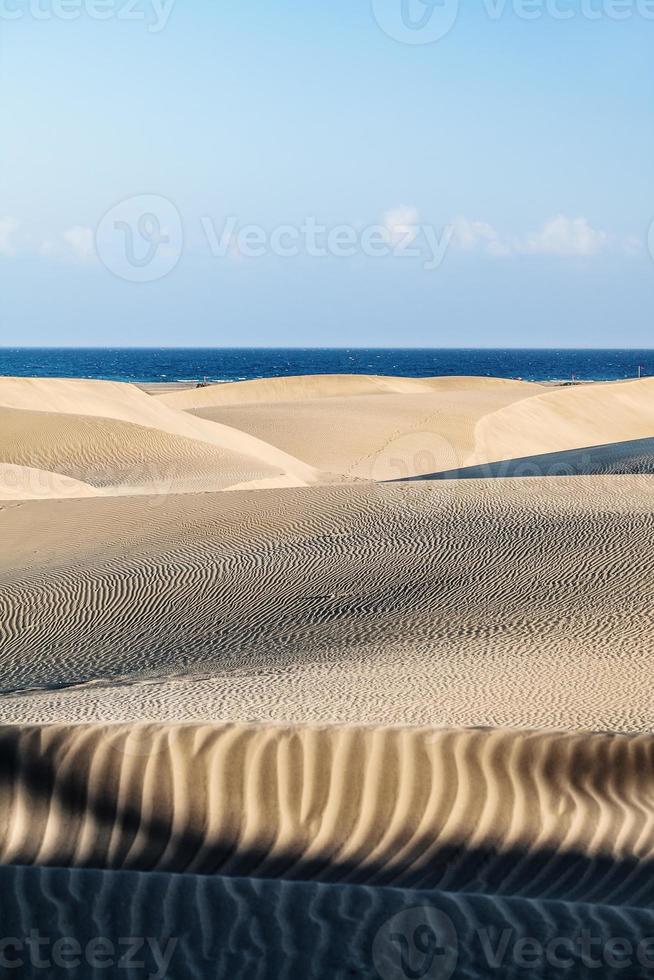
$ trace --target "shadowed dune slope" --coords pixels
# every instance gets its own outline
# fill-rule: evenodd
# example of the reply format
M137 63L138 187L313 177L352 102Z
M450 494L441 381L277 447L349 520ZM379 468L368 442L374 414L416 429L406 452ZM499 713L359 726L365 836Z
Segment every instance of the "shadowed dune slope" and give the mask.
M652 476L603 477L339 486L215 494L9 503L0 512L0 659L4 720L258 720L584 728L626 731L654 731L654 710L649 692L654 659L651 611L654 601L654 519L651 506Z
M227 426L209 423L175 410L130 384L82 380L0 378L0 462L39 469L115 492L157 493L220 489L247 484L253 487L300 485L318 482L321 476L310 467L270 445ZM51 496L59 496L61 480L53 478Z
M67 726L0 728L0 816L5 830L0 846L1 863L176 871L258 877L392 885L597 902L616 905L652 899L652 862L654 858L654 741L653 737L500 731L228 725L172 726Z
M41 959L53 961L54 943L61 937L74 937L84 950L100 936L105 937L104 956L136 960L139 966L120 965L120 975L130 980L215 980L219 978L258 980L343 978L408 980L406 975L474 980L541 978L545 980L650 979L653 957L654 912L647 908L384 887L197 875L0 866L1 914L4 933L22 944L6 949L7 959L23 958L20 977L37 978L44 975L43 967L30 966L26 938L34 932L50 941L39 949ZM108 974L106 967L93 972L81 955L79 967L50 968L47 976L86 980Z
M418 480L547 477L583 475L597 475L654 474L654 437L560 452L535 455L522 458L485 463L453 470L421 475L409 478Z

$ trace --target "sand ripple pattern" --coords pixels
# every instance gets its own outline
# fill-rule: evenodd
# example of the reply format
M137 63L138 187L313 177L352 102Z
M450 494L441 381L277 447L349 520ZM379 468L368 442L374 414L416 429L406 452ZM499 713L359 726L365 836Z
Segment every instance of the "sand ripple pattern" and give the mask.
M394 886L618 905L643 904L654 900L654 737L503 731L232 725L7 726L0 731L0 819L5 830L0 848L0 863L164 871Z
M390 888L169 874L18 867L1 867L3 934L12 937L28 937L33 929L48 942L39 949L42 957L51 956L56 940L72 936L83 949L102 936L122 961L114 974L130 980L266 980L327 980L354 977L365 980L406 979L429 967L427 978L466 980L560 980L594 980L650 980L651 969L633 954L640 944L651 960L654 913L651 909ZM415 931L427 921L445 928L453 946L446 965L429 960L414 945ZM78 966L47 971L24 964L20 977L67 977L73 980L106 980L109 971L82 958ZM616 938L632 945L630 969L605 962ZM520 942L536 941L549 955L519 961ZM413 973L403 970L398 935L405 937ZM585 934L594 941L584 966L580 939ZM569 947L577 954L568 961Z
M654 658L654 525L651 476L609 476L324 488L144 498L95 499L9 505L0 514L0 661L5 721L122 720L242 720L588 729L630 732L654 730L650 689Z
M0 457L5 463L47 471L52 475L50 483L44 476L27 484L25 489L33 491L28 496L42 497L66 495L57 484L57 474L108 492L163 494L223 489L239 483L282 476L282 472L252 458L199 441L128 422L80 415L34 412L0 407ZM0 500L3 496L4 483L0 479Z

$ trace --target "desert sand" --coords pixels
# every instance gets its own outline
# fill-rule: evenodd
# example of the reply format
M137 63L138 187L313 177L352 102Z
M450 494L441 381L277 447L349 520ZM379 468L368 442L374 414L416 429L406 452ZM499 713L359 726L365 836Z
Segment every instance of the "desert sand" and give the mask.
M356 946L361 976L382 976L369 951L385 921L412 906L412 889L426 890L464 931L474 921L510 919L520 936L540 914L544 932L590 918L611 929L616 908L632 936L646 929L654 847L654 714L649 687L654 665L654 451L654 380L558 388L489 378L410 379L344 376L273 379L174 391L81 380L0 379L0 599L2 864L35 868L2 868L9 892L43 888L49 872L73 896L121 887L188 897L202 890L207 908L224 908L235 928L261 914L261 928L298 929L286 915L292 904L330 909L328 929L348 929L347 903L363 910ZM269 903L264 913L254 907L258 887ZM298 934L296 966L310 949Z

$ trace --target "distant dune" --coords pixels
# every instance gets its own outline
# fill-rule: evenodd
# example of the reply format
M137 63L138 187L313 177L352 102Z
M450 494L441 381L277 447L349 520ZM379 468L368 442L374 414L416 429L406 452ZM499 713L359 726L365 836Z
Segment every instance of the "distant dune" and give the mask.
M551 387L506 379L456 377L415 379L344 376L309 378L279 378L211 386L159 396L167 405L246 431L320 469L362 479L391 480L528 457L654 437L654 379L591 385ZM540 475L560 475L566 471L553 459L543 459ZM585 470L579 457L569 472L597 472L597 458ZM505 473L490 469L487 476L511 475L511 467ZM638 458L634 455L628 471L637 471Z
M618 442L654 437L654 377L639 380L555 388L503 407L479 420L476 431L474 457L468 460L469 464L520 457Z
M173 392L166 390L160 396L161 400L173 407L186 410L221 406L293 401L377 394L427 394L437 391L455 391L462 388L471 391L487 388L507 387L515 390L541 387L507 379L479 377L458 377L410 378L369 375L306 375L300 376L277 377L208 385L197 388Z
M541 385L493 378L392 378L357 376L318 376L267 379L179 390L151 396L134 385L111 382L52 379L0 378L0 463L22 468L23 499L67 496L101 494L162 494L296 486L365 480L375 482L457 471L470 467L543 455L535 469L542 475L557 474L556 460L545 455L654 437L654 380L546 389ZM20 499L19 472L12 470L0 475L0 499ZM34 481L33 470L55 474L51 480ZM597 472L597 467L582 468L577 460L571 472ZM638 455L630 461L628 472L638 470ZM511 469L502 474L490 469L485 475L510 475Z
M43 470L112 492L125 493L166 493L193 490L214 490L243 486L289 486L318 482L319 476L310 467L250 435L219 424L212 424L176 411L132 385L112 382L47 379L0 379L0 461ZM60 496L60 480L53 479L51 493L43 492L43 496ZM4 489L0 482L0 500Z
M485 378L395 379L345 377L333 379L296 379L292 378L243 383L243 403L238 403L240 385L223 385L165 396L167 404L187 407L196 416L231 425L277 446L320 469L359 479L385 480L458 466L475 450L475 423L488 413L541 389L536 385Z

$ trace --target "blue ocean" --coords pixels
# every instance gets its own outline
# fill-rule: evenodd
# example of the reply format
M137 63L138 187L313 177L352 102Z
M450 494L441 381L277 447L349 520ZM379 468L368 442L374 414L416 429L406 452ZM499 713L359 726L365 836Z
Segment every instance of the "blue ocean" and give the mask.
M193 348L0 348L0 375L90 378L139 382L207 381L224 382L274 376L310 374L370 374L421 377L444 375L491 376L539 381L552 380L616 380L636 377L640 368L642 376L654 374L654 350L620 349L408 349Z

